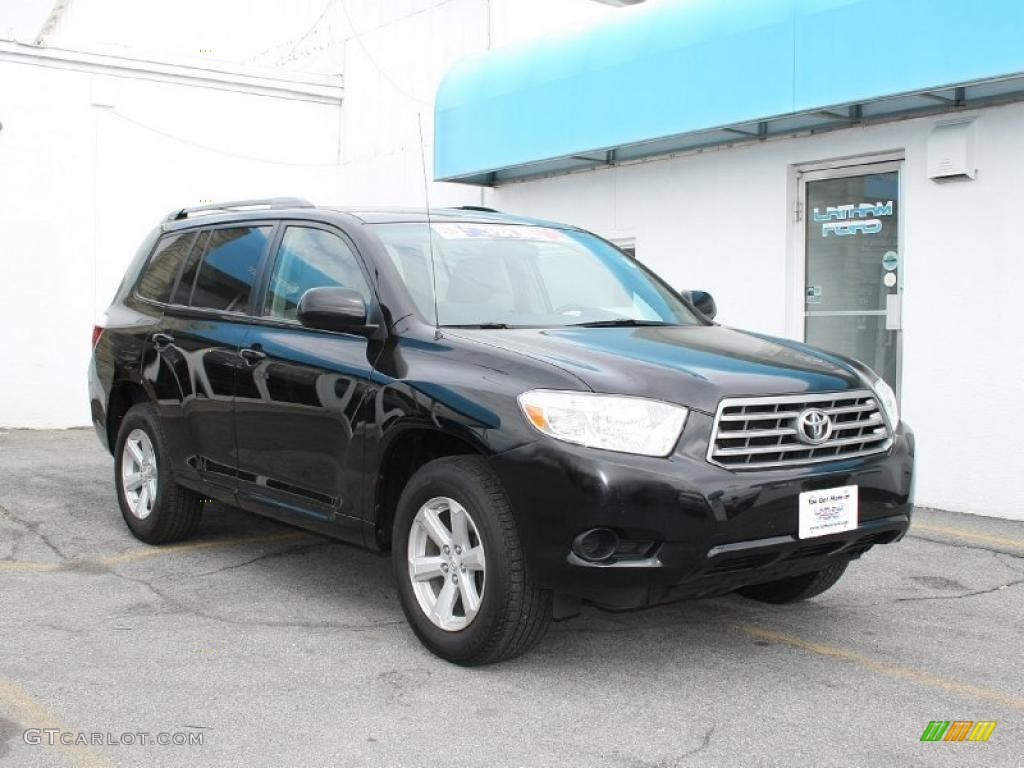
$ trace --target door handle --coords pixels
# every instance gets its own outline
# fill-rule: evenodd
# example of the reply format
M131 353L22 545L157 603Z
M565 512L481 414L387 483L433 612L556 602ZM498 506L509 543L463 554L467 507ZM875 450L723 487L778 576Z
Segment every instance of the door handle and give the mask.
M258 349L251 347L241 349L239 353L246 363L254 366L267 357L266 353Z
M151 339L157 348L161 348L173 344L175 340L174 337L166 333L159 332L152 334Z
M902 296L899 294L887 294L886 299L885 326L886 330L902 330Z

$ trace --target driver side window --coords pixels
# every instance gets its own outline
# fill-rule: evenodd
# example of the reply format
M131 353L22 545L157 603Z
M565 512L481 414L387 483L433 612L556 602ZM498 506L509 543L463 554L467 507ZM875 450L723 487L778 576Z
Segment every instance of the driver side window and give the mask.
M287 226L276 257L267 293L263 315L295 321L299 301L306 290L316 287L343 287L358 291L368 305L371 300L371 293L356 256L346 242L336 234L322 229L302 226Z

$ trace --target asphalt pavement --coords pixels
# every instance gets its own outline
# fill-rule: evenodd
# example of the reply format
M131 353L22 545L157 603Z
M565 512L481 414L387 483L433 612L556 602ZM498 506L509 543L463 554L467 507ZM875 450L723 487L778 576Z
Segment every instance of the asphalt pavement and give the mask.
M420 646L402 619L387 558L219 506L210 508L196 537L185 544L152 548L132 539L117 510L110 458L90 431L0 431L0 762L5 766L453 766L626 766L1024 766L1024 523L921 509L905 541L869 551L827 594L806 603L775 608L731 596L617 615L588 609L577 619L557 623L535 650L517 661L465 670L435 658ZM921 742L921 734L934 721L996 721L988 741Z

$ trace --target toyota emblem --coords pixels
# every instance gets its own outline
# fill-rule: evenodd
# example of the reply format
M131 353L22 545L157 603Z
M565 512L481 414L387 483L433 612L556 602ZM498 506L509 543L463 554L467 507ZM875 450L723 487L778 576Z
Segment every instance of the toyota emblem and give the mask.
M833 430L832 418L823 410L816 408L809 408L800 413L796 421L797 435L802 442L811 445L821 445L829 439Z

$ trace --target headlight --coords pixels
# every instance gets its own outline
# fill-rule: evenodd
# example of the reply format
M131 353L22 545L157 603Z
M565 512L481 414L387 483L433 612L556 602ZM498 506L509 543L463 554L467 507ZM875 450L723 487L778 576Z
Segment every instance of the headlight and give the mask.
M529 423L541 432L556 439L588 447L649 456L667 456L673 449L682 431L688 412L688 408L659 401L636 397L574 392L535 390L521 394L518 399L521 408Z
M895 431L899 423L899 412L897 399L894 391L883 379L879 378L873 383L872 387L878 401L881 405L888 419L891 429Z

